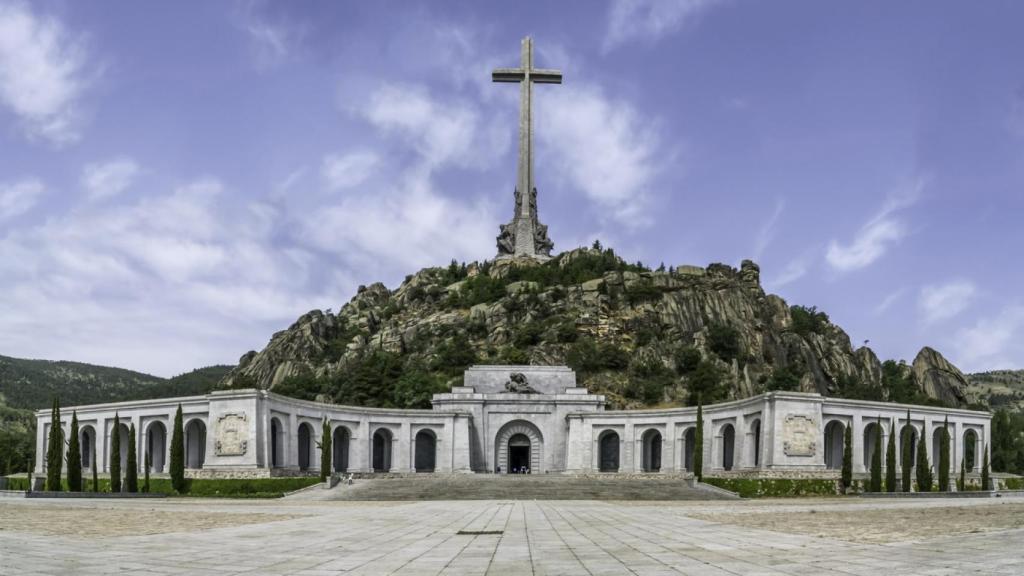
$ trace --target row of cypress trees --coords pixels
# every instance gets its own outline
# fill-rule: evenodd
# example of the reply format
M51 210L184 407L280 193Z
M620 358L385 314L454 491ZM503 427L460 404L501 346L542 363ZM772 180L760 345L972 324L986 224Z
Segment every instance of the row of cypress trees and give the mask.
M911 472L915 472L918 491L929 492L936 488L931 467L927 455L926 434L921 434L916 447L916 463L912 459L911 434L904 432L901 436L900 489L904 492L910 492L912 487ZM950 435L948 429L948 417L945 418L940 439L937 486L938 491L949 491L950 463ZM895 421L891 425L885 456L885 476L884 489L889 492L895 492L897 487L895 453L896 443ZM883 488L882 477L882 448L881 433L876 433L874 449L870 469L869 491L881 492ZM847 427L846 446L844 450L843 481L845 486L849 486L847 478L847 467L852 465L850 453L850 427ZM988 450L985 446L982 473L982 488L987 490L991 488L988 458ZM960 477L957 487L962 491L966 483L966 461L962 457ZM879 415L877 427L881 430L881 419ZM909 427L910 413L908 409L907 420Z
M64 440L61 423L59 402L55 397L51 413L51 425L46 458L46 480L45 489L49 491L63 491L62 480L63 464L67 463L67 485L70 492L83 492L82 467L79 426L76 412L73 412L68 434L68 441ZM109 458L110 486L112 492L124 492L134 493L139 491L135 424L129 426L126 467L122 484L120 422L119 415L115 413ZM188 488L184 476L184 441L182 408L179 404L176 412L171 442L170 473L173 489L181 494ZM151 455L147 449L145 457L143 492L150 492L150 479ZM91 453L94 459L92 470L92 491L99 492L94 438Z

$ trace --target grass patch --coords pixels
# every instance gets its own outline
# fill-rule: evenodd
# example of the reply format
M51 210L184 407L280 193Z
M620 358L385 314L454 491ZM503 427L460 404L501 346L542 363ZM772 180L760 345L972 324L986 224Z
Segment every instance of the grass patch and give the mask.
M278 498L287 493L319 483L319 477L295 477L290 478L224 479L186 479L186 491L183 495L193 497L239 498ZM170 479L162 478L150 478L150 492L175 495ZM8 478L8 490L28 490L28 478ZM100 478L99 483L99 492L110 492L110 478ZM86 492L92 492L92 479L85 483ZM63 480L64 489L67 490L66 480Z

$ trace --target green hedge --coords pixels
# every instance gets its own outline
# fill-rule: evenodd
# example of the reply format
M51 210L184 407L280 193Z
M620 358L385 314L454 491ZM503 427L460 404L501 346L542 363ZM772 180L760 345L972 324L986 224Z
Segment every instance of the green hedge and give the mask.
M832 496L838 493L836 480L814 479L761 479L739 478L717 478L705 477L703 482L734 492L745 498L775 497L818 496Z
M1014 490L1024 490L1024 478L1005 478L1000 481L1005 488L1005 489Z
M277 498L287 493L319 483L319 479L315 477L296 477L291 478L227 479L186 479L186 496L201 497L248 498ZM174 494L170 479L164 478L151 478L150 483L152 493ZM28 478L8 478L8 490L28 490ZM101 492L110 492L110 478L99 478L99 488ZM87 492L93 491L91 479L84 486ZM64 490L67 490L66 479L63 479Z

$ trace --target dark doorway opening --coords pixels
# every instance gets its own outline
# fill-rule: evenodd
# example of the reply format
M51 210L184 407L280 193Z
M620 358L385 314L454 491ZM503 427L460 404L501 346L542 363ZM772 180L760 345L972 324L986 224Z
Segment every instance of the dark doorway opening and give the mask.
M616 432L610 431L604 434L600 440L600 472L618 472L619 468L619 437Z
M531 450L530 441L528 437L522 434L516 434L510 438L508 445L508 457L509 473L517 474L530 473L530 463Z

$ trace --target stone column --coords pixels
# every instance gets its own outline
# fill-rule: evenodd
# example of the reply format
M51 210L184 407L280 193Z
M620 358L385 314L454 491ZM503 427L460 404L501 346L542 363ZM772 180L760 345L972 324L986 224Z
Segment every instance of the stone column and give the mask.
M862 415L858 414L854 414L850 423L852 439L852 446L853 472L858 473L864 473L869 471L864 464L864 456L865 452L864 439L864 428Z
M392 464L392 470L403 472L414 472L415 463L412 454L415 444L415 440L412 434L411 423L407 420L403 420L400 425L399 432L393 437Z
M635 473L641 471L641 459L638 455L643 453L637 450L639 447L639 441L635 436L635 425L631 422L627 422L624 428L623 435L624 447L623 460L620 464L620 469L624 471L630 471Z
M288 424L287 443L284 450L285 454L284 462L285 466L298 468L298 423L294 411L288 415Z
M679 460L678 455L675 430L675 423L669 420L666 424L663 436L662 457L662 465L661 470L663 473L676 471L677 467L676 462Z

